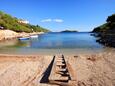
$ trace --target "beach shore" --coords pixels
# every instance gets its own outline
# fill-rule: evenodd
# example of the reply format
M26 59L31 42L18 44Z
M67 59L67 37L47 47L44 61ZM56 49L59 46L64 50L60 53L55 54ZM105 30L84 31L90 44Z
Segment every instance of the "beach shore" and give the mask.
M52 60L53 58L53 56L49 55L51 56L41 55L42 56L34 55L24 55L26 56L20 55L0 55L0 86L53 86L50 84L40 83L40 81L45 71ZM107 52L95 54L89 55L76 55L72 56L72 55L65 56L65 60L69 63L74 71L76 79L77 79L77 84L74 86L115 86L115 56L114 51L112 52ZM52 85L55 86L57 85Z

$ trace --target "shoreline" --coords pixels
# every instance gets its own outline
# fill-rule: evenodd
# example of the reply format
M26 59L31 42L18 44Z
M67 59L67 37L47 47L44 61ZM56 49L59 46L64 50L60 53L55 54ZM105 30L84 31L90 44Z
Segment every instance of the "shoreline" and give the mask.
M72 70L71 72L75 74L74 77L75 77L77 82L76 85L77 86L114 86L115 84L115 53L115 49L108 49L101 52L95 53L88 52L88 50L85 54L84 52L79 50L79 52L76 49L73 55L72 52L66 49L67 52L66 53L61 51L58 52L54 52L54 50L50 51L50 55L48 51L47 53L43 51L41 52L46 53L46 54L38 54L40 53L34 54L15 54L16 51L10 50L14 53L7 54L3 54L1 51L0 58L0 85L5 86L51 86L51 84L41 83L40 82L43 76L48 74L47 71L49 69L47 69L51 62L54 56L57 57L61 56L63 53L66 62L67 62ZM25 37L25 33L23 33L23 34ZM24 50L24 52L26 51L27 53L27 50ZM82 52L82 53L78 53L80 52ZM54 77L54 75L51 76ZM92 49L91 50L94 52ZM46 74L45 72L46 70ZM55 86L57 86L56 84Z
M30 37L32 35L38 35L36 34L40 35L38 34L44 34L44 32L40 32L26 33L24 32L18 33L14 31L10 30L0 30L0 41L11 40L16 39L22 37Z
M104 53L109 52L114 52L115 50L114 48L105 48L101 50L89 50L85 49L87 50L83 50L81 49L82 50L76 49L60 49L62 50L56 49L41 49L33 50L32 48L32 50L28 48L29 49L24 49L21 53L21 50L20 52L17 50L13 51L11 51L15 49L10 49L6 51L7 47L5 50L1 50L0 53L1 51L0 55L58 55L62 54L67 55L86 55L97 54L102 53L106 52ZM26 50L26 52L24 51Z

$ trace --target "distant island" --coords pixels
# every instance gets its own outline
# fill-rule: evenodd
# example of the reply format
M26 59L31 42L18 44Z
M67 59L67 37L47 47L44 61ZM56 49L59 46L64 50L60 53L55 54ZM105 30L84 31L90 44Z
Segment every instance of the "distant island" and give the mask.
M75 30L65 30L60 32L64 33L63 32L65 33L66 32L79 32Z

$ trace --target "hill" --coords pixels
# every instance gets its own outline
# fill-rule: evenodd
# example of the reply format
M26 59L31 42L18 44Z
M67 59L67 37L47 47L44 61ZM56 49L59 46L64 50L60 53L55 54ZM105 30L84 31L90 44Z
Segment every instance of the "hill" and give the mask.
M102 25L95 28L94 29L92 32L97 33L97 36L100 38L96 41L107 46L115 47L115 14L114 14L110 16L108 16L108 17L105 24Z
M50 31L38 25L34 25L30 24L27 22L22 21L22 19L19 19L15 17L12 17L12 16L1 11L0 12L0 29L7 29L12 30L16 32L25 32L29 33L34 32L46 32Z
M65 32L63 33L68 32L79 32L75 30L65 30L60 32Z
M92 32L97 32L105 34L115 34L115 14L114 14L110 16L108 16L108 17L105 24L99 26L95 28L94 29Z

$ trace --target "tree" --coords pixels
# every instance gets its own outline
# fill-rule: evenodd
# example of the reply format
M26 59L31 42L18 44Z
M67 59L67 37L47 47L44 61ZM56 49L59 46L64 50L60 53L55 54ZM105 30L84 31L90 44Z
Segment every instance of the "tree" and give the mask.
M115 22L115 14L114 14L110 16L109 15L106 21L109 22Z
M0 26L5 27L3 28L8 29L18 32L34 32L32 31L37 32L42 32L40 31L45 32L50 31L44 28L39 26L40 25L35 25L27 24L19 23L19 20L21 20L15 17L12 17L12 16L1 11L0 12Z

